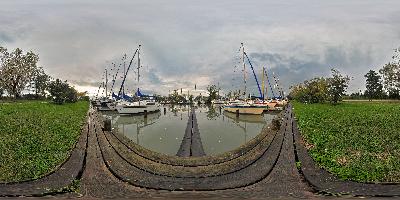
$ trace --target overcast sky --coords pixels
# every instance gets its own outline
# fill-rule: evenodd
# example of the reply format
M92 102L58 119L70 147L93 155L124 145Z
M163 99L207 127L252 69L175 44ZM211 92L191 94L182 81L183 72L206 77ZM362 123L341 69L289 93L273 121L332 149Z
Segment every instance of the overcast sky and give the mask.
M242 41L260 79L262 65L277 75L286 92L291 85L316 76L329 76L332 66L354 78L350 85L350 91L364 89L365 80L363 76L370 69L378 69L384 64L389 62L395 48L400 46L400 0L340 0L332 1L310 0L291 0L282 2L274 0L245 1L221 0L195 0L97 1L71 0L50 1L38 0L32 1L0 0L0 45L12 50L17 47L39 53L40 63L51 76L67 80L81 90L97 91L104 68L114 62L120 63L124 53L131 57L138 44L142 45L142 79L139 85L144 91L165 94L174 89L181 88L193 90L196 83L198 92L210 84L219 84L225 91L237 88L243 88L242 73L238 67L240 42ZM253 93L257 92L252 72L248 71L248 86ZM130 73L127 89L132 90L137 87L133 73Z

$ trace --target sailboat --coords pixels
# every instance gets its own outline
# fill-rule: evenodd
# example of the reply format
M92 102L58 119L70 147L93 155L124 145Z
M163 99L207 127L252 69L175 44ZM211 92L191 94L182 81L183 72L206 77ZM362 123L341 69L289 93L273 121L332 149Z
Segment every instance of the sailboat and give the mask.
M274 88L276 87L278 88L279 96L275 96L274 90L270 82L270 76L268 76L267 71L265 67L263 67L262 72L262 93L263 91L262 100L255 101L255 105L260 106L267 106L267 107L265 111L267 111L283 110L283 107L287 104L286 100L282 100L283 92L283 91L281 87L279 86L278 81L278 80L280 80L275 77L274 73L272 73L275 83ZM272 92L273 98L271 99L265 99L265 96L267 96L267 89L268 87L266 86L264 91L264 77L265 77L270 88L271 94Z
M119 114L140 114L145 113L156 112L160 110L160 104L159 104L155 101L154 97L143 95L140 91L139 86L134 97L133 96L132 101L127 101L126 99L130 99L127 95L123 94L123 99L125 99L121 101L117 104L116 108ZM139 45L139 46L136 50L134 55L131 60L130 64L126 73L125 74L124 78L122 85L125 81L126 77L126 75L135 56L137 54L138 61L137 70L138 78L137 76L138 83L139 85L140 75L140 67L141 69L140 60L140 49L141 45ZM123 85L120 87L122 88L124 86Z
M225 105L224 108L225 111L234 113L243 114L252 114L259 115L263 113L265 108L264 106L259 106L255 105L251 102L246 99L244 101L242 100L237 100L229 102L228 105ZM242 58L243 67L244 79L244 95L246 95L246 71L245 56L247 56L244 50L244 46L242 42L241 44ZM257 84L258 88L259 86L258 81L256 75L255 77ZM252 67L251 62L250 65ZM253 72L254 74L254 70L253 68Z
M95 107L100 111L109 111L114 110L108 106L112 103L112 99L109 98L108 93L108 76L107 68L106 68L103 74L103 79L104 81L104 74L105 76L105 81L102 82L99 87L96 97L95 96L96 100L92 102ZM105 94L106 95L99 98L100 89L103 88L102 94L101 95Z

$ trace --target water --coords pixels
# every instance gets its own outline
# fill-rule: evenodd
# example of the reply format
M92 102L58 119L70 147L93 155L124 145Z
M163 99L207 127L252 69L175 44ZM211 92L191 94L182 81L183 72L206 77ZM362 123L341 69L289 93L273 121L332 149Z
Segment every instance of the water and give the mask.
M170 155L176 155L180 147L181 142L184 135L190 110L190 106L166 106L166 111L164 114L164 107L162 107L160 112L148 114L147 119L139 115L120 115L116 112L108 112L102 114L112 118L112 127L117 131L138 144L144 147L154 151ZM215 155L232 150L244 144L259 134L264 126L270 123L277 113L270 113L262 115L241 115L237 118L235 113L224 112L222 108L218 107L196 107L195 110L202 142L204 150L207 155Z

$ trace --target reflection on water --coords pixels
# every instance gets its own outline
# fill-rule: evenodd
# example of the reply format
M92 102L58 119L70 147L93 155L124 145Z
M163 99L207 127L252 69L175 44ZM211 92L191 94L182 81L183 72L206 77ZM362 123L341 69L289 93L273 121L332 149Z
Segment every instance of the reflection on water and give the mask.
M105 115L112 118L112 123L115 130L124 135L133 141L142 146L151 150L170 155L175 155L179 149L182 139L184 135L190 110L190 106L166 106L161 108L161 112L148 114L147 119L142 115L118 115L118 113L112 112L102 113ZM222 107L196 107L195 110L202 142L206 155L213 155L232 150L247 142L260 133L265 124L270 123L273 118L276 114L252 115L240 115L238 118L235 113L224 112Z

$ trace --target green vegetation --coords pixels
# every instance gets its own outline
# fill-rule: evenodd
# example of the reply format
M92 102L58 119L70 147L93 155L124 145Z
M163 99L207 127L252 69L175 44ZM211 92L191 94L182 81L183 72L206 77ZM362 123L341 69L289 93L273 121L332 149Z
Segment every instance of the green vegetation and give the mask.
M80 134L80 130L83 124L88 108L88 102L82 101L72 104L57 105L48 102L34 101L18 101L13 103L0 103L0 182L20 181L38 178L53 170L67 159L71 150L74 146Z
M206 103L210 104L213 100L221 98L219 96L219 94L220 88L216 88L218 87L215 85L208 85L207 87L208 95L209 95L207 99Z
M331 69L332 77L326 78L321 77L319 78L314 78L310 80L307 80L302 83L290 87L291 91L288 97L297 101L305 103L317 103L330 102L333 104L337 104L342 98L345 94L347 88L349 84L350 78L347 76L342 75L339 71L335 69Z
M75 102L79 99L88 99L85 93L79 93L71 86L67 82L63 82L59 79L53 80L53 78L46 74L43 68L36 66L39 60L39 56L31 51L24 54L22 49L18 48L10 52L4 47L0 46L0 99L3 99L4 92L11 98L15 100L28 99L42 99L51 98L56 104L62 104L65 102ZM28 91L29 93L23 95L21 91ZM50 96L46 95L50 92Z
M313 159L327 170L335 174L342 179L353 180L363 182L400 182L400 128L399 124L400 120L400 103L376 102L348 102L339 104L335 106L328 104L305 104L294 102L294 109L300 130L306 141L306 146Z
M69 103L75 103L78 99L78 92L66 82L62 82L60 79L56 79L55 81L50 82L48 88L49 88L49 92L53 98L53 102L57 104L62 104L66 102Z

